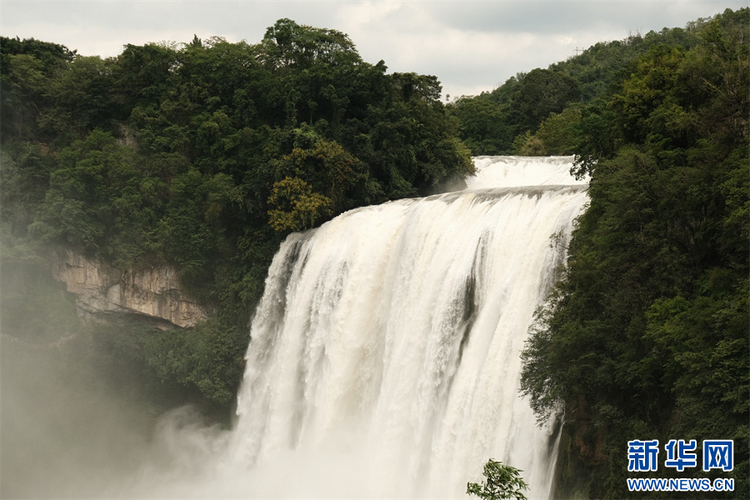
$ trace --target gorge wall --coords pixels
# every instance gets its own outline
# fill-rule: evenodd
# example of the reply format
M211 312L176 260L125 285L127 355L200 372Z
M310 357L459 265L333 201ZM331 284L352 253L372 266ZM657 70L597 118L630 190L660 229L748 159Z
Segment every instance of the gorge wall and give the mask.
M139 270L120 270L96 258L90 258L71 250L65 250L57 254L52 263L52 273L55 279L66 284L67 290L77 296L76 303L79 315L89 321L103 318L110 314L135 314L153 319L156 326L165 329L175 325L181 327L191 327L199 321L208 317L210 310L189 297L181 288L177 271L172 266L162 266Z

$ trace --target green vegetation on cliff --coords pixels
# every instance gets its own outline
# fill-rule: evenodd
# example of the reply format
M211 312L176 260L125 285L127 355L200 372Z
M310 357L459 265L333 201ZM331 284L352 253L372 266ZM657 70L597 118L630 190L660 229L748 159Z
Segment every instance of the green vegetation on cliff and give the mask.
M750 493L749 431L750 409L749 273L750 147L750 10L742 9L696 25L691 32L663 32L647 50L630 60L604 93L590 104L579 104L547 119L544 123L570 112L579 174L591 174L589 207L577 222L565 275L539 314L524 354L523 391L540 417L562 409L567 437L561 461L580 475L577 479L561 474L561 496L570 496L577 487L589 498L649 497L645 492L629 493L625 477L734 477L734 493L713 493L712 498L743 498ZM662 446L672 439L734 439L734 469L731 473L703 472L700 464L679 473L660 464L658 472L647 474L628 473L628 441L658 439ZM678 498L705 498L705 493L672 493ZM666 498L670 493L654 492L652 498ZM541 126L535 136L543 143Z
M3 331L28 332L27 342L51 345L61 338L109 370L115 380L137 382L182 401L201 399L225 410L232 403L243 366L249 316L262 291L269 262L286 233L313 227L356 206L430 192L443 181L462 177L472 170L469 154L577 154L577 174L591 176L589 209L577 222L563 278L539 313L524 353L523 391L540 417L562 409L564 420L558 486L560 497L627 498L627 441L637 439L734 439L736 498L750 495L748 450L750 410L748 321L750 137L749 8L676 28L596 45L567 61L513 77L495 91L441 105L438 79L412 73L387 74L385 63L364 63L346 34L280 20L257 45L195 38L190 44L127 45L117 58L80 57L63 46L34 40L0 39L2 237ZM218 313L195 328L160 332L140 323L92 327L78 337L70 299L38 276L50 252L63 246L100 257L123 269L172 264L191 293ZM678 474L663 468L654 476L704 476L701 467ZM14 276L32 277L32 285L16 286ZM48 306L60 320L33 311Z
M617 86L630 75L632 62L646 54L654 47L661 46L679 47L683 52L703 43L700 33L709 23L711 19L701 19L690 23L684 28L665 28L659 32L633 35L624 40L601 42L564 61L553 64L546 69L537 68L527 73L519 73L491 92L484 92L478 96L462 96L447 106L448 111L459 119L459 135L471 149L473 155L505 155L516 154L533 156L580 154L581 141L597 138L592 129L582 130L581 116L589 110L604 111L604 104ZM720 26L747 25L745 9L736 12L728 11L716 18ZM588 122L602 135L601 141L609 138L603 129L607 122Z
M50 251L65 247L102 258L123 270L166 264L176 266L182 283L196 299L217 309L216 316L190 330L167 333L135 332L136 341L116 346L122 355L149 367L154 376L167 383L182 383L218 404L231 405L240 378L251 310L260 296L270 260L286 233L315 227L342 212L359 206L431 192L441 182L461 178L473 170L468 150L457 137L456 126L439 100L441 88L437 78L410 73L387 74L385 63L364 63L348 36L337 31L303 26L282 18L256 44L230 43L220 38L177 44L127 45L117 58L82 57L62 46L36 40L0 39L0 69L2 128L2 257L5 265L44 261Z

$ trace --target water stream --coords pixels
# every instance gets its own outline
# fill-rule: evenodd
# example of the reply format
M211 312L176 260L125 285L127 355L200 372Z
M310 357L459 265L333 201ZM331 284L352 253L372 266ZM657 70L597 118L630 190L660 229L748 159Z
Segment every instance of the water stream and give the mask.
M468 480L479 481L484 462L490 457L521 469L535 499L549 496L555 453L551 426L539 428L527 402L519 398L520 353L535 311L563 264L573 221L587 201L585 181L576 181L568 174L573 158L476 157L478 172L465 190L418 199L402 200L350 211L312 231L290 235L274 259L251 329L246 372L238 403L239 422L230 437L225 463L249 469L248 485L256 495L268 496L365 497L463 497Z

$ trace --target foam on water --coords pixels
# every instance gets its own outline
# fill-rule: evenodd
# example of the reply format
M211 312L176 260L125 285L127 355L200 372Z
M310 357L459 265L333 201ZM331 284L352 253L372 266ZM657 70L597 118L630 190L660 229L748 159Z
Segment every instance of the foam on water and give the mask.
M289 235L270 266L265 292L252 321L245 376L238 400L238 420L234 430L213 436L210 445L192 444L192 448L204 449L208 466L182 474L182 481L147 482L149 494L171 496L281 497L465 497L466 481L480 481L483 464L491 457L521 469L530 486L529 498L549 497L555 453L551 427L538 428L528 404L518 395L521 364L519 356L535 310L544 298L563 262L572 224L587 201L585 181L576 181L568 174L573 158L480 157L474 160L479 170L463 191L366 207L347 212L313 231Z

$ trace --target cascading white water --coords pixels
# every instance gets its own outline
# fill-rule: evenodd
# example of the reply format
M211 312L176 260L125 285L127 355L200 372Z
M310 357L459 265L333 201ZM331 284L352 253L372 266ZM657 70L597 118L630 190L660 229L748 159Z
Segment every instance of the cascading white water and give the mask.
M483 465L490 457L522 469L524 479L531 484L530 499L549 496L553 461L551 429L539 429L527 402L519 398L520 353L535 309L545 296L563 259L572 224L587 200L585 181L576 181L568 174L573 158L476 157L478 173L463 191L366 207L347 212L315 230L289 236L274 259L266 284L266 291L252 322L246 372L238 403L238 423L230 438L231 453L224 462L249 465L246 480L256 496L364 497L464 497L467 481L480 481Z

